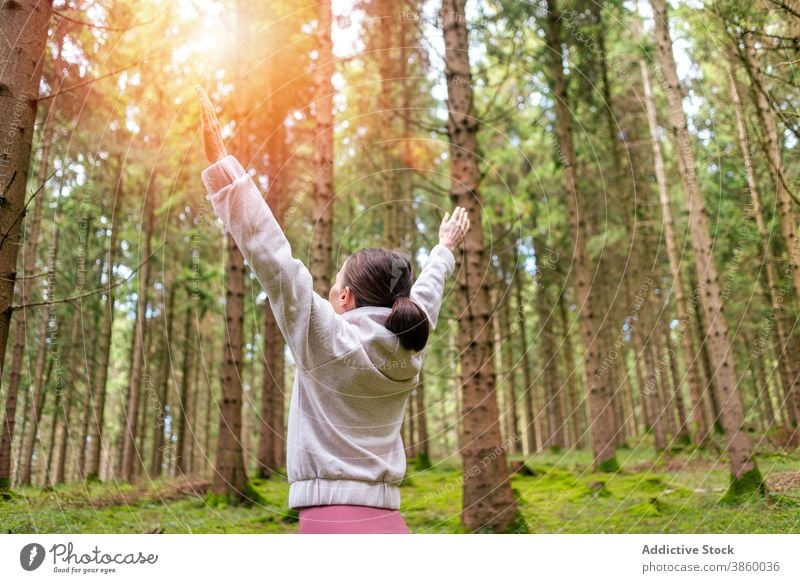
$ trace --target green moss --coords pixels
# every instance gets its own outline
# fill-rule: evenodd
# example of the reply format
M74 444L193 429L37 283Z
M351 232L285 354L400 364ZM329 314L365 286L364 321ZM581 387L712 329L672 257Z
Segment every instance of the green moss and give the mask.
M653 454L652 437L635 436L630 438L631 450L617 450L617 458L624 471L609 473L594 471L591 449L565 450L556 456L549 451L509 458L525 462L534 475L513 474L509 480L518 509L506 532L515 533L788 533L797 532L800 489L786 490L736 506L717 504L723 489L730 484L730 473L716 451L690 448L666 465ZM49 494L36 487L15 488L9 501L0 501L2 532L25 533L107 533L136 534L160 528L169 533L297 533L298 512L287 507L289 484L282 476L274 475L268 479L252 479L252 487L273 504L261 507L230 503L227 498L207 497L216 507L210 509L206 498L191 494L181 499L161 499L157 493L178 483L171 478L139 483L125 504L109 504L121 491L127 493L132 487L118 483L76 483L59 485ZM404 481L401 490L401 512L412 533L467 533L461 522L463 483L462 468L455 457L437 461L431 470L411 472L414 481ZM757 459L764 476L800 471L800 451L776 454L769 449ZM589 484L603 482L602 488L590 489ZM693 462L684 466L676 460Z
M514 517L506 529L505 534L528 534L530 531L529 527L523 515L520 511L520 507L524 504L524 499L518 487L512 487L512 494L516 504L515 513Z
M403 477L400 483L401 488L402 487L412 487L414 486L414 482L408 473L406 473Z
M615 455L599 463L596 468L596 472L612 473L617 472L621 469Z
M630 516L643 517L657 517L661 516L661 508L657 498L650 498L648 501L635 504L625 509L625 513Z
M432 466L429 455L425 453L420 453L414 458L414 462L415 468L419 471L424 471L429 470Z
M299 522L299 510L295 508L288 508L284 513L281 519L282 522L286 524L293 524Z
M231 506L242 506L247 507L255 505L266 505L267 501L261 493L256 489L251 481L248 481L240 495L226 492L224 493L215 493L212 491L208 492L204 497L205 504L213 508L225 508Z
M727 491L720 502L724 504L731 504L735 505L750 500L755 497L763 497L767 495L766 486L759 468L757 466L745 473L739 479L731 474L730 483Z
M601 481L597 481L589 484L589 490L592 497L612 497L611 491L607 487L606 483Z

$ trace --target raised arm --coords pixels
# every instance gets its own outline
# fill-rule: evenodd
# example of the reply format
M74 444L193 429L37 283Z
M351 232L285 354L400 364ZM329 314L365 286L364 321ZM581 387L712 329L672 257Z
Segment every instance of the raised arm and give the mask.
M432 248L428 261L412 287L410 294L411 299L425 311L430 322L431 330L436 327L443 297L445 281L452 273L455 267L455 258L453 252L465 235L469 228L470 222L463 207L457 207L452 216L446 213L440 226L439 236L440 242Z
M207 158L214 162L202 172L202 179L216 214L220 218L266 293L278 326L298 364L306 369L323 364L345 354L357 346L357 338L347 329L351 326L336 313L330 303L313 290L312 276L300 260L293 257L290 245L275 217L253 181L235 157L228 155L224 148L216 146L214 136L205 136L205 131L218 134L218 124L212 109L203 113L204 137ZM210 100L201 92L202 109L211 108Z

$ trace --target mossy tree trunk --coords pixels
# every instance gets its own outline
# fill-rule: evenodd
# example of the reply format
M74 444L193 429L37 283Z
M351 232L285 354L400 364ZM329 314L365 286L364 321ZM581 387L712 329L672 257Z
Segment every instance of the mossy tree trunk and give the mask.
M745 492L765 489L750 440L743 430L743 412L732 348L723 310L723 303L705 206L700 189L685 113L682 108L683 93L678 79L668 26L666 0L651 0L654 13L656 41L668 104L669 118L676 144L676 152L688 213L698 279L701 286L698 290L705 315L706 328L721 419L727 443L726 447L731 473L730 496L737 496Z

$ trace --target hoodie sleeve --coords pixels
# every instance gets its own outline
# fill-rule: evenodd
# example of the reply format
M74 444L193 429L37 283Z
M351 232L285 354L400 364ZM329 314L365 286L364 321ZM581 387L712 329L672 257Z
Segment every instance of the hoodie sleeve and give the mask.
M452 252L445 246L437 243L432 249L425 266L413 285L410 294L411 299L422 308L427 315L432 329L435 329L442 301L446 279L451 275L455 267L455 258Z
M356 339L348 330L349 324L335 312L332 305L313 290L312 276L300 260L294 258L287 238L255 184L236 158L229 155L204 170L202 176L208 199L265 291L278 326L297 363L306 369L324 364L347 353L354 348Z

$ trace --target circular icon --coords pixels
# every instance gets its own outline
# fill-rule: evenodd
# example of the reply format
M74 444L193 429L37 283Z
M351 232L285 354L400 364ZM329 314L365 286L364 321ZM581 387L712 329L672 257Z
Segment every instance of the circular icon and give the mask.
M43 546L37 543L30 543L23 547L20 553L20 563L23 569L27 571L32 571L38 568L43 562L45 558L45 550Z

